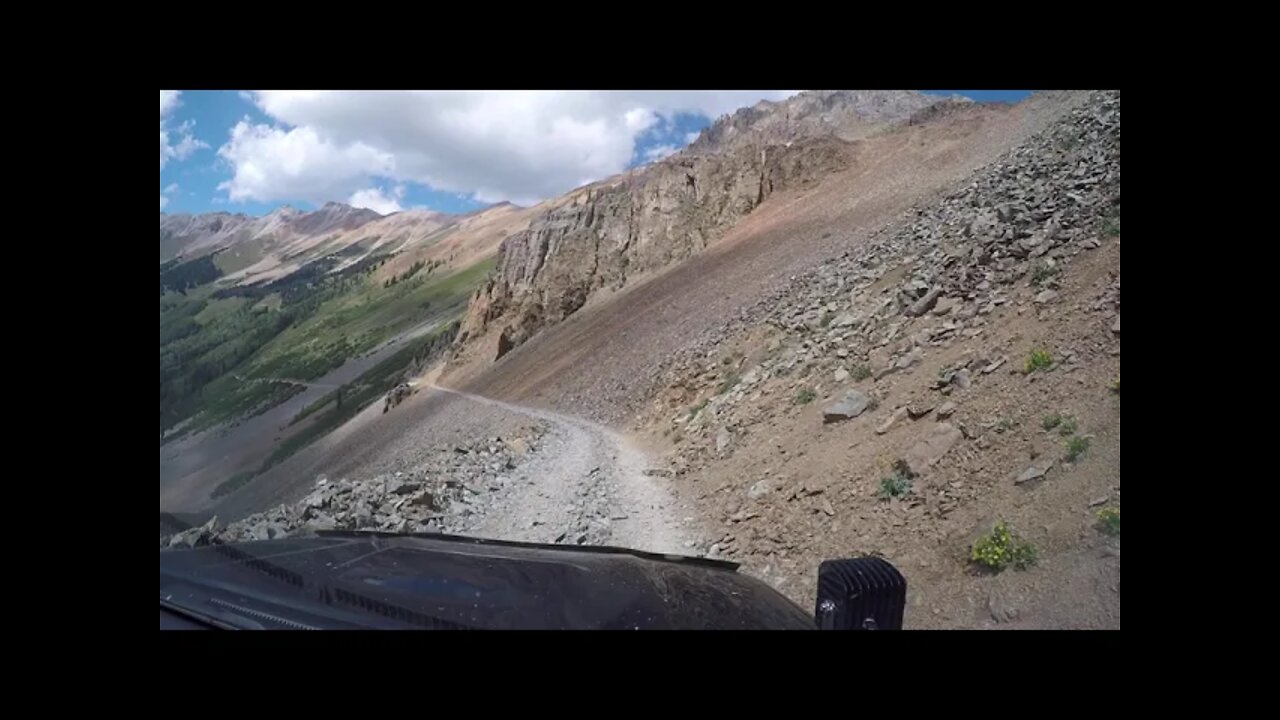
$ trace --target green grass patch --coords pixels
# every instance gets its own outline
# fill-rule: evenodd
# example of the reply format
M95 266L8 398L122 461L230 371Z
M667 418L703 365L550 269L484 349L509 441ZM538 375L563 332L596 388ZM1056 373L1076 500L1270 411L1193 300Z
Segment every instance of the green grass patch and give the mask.
M1053 362L1053 358L1047 350L1041 349L1033 349L1029 355L1025 365L1025 372L1029 374L1039 370L1047 368L1051 366Z
M893 473L881 478L879 482L876 497L883 501L887 501L895 497L901 497L910 492L912 485L912 480L909 474L897 468Z
M970 561L979 566L990 570L999 571L1011 565L1020 570L1024 570L1036 564L1038 559L1037 548L1032 544L1015 538L1007 524L1001 520L990 533L981 537L972 544L970 551Z
M872 376L872 370L865 364L855 364L850 369L850 374L853 379L857 381L864 380Z
M1062 420L1058 427L1058 431L1060 435L1065 437L1073 435L1077 432L1078 426L1077 420L1072 416L1063 416Z
M1044 417L1042 421L1042 427L1047 431L1051 430L1061 424L1062 420L1062 417L1060 413L1055 412Z
M1109 536L1118 537L1120 534L1120 509L1116 507L1107 507L1098 511L1097 516L1097 527L1099 531Z
M1031 281L1032 285L1038 287L1060 273L1060 271L1057 267L1044 263L1039 263L1032 272Z
M1090 438L1076 435L1068 439L1065 444L1066 451L1064 456L1067 461L1074 462L1085 454L1088 450L1090 446Z
M797 405L805 405L812 401L816 397L816 393L810 388L803 388L797 393L793 399L793 403Z

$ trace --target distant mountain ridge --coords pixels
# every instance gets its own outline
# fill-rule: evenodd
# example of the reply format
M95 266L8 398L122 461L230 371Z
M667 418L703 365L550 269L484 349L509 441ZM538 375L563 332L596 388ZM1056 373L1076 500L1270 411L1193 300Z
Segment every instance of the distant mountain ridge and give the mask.
M337 269L375 253L410 257L408 261L436 259L429 249L449 237L448 254L474 260L493 253L504 236L521 228L520 221L529 210L506 202L459 215L416 209L383 215L371 210L331 201L315 211L303 211L286 204L260 217L228 212L160 215L160 263L173 260L187 261L210 255L223 275L222 283L249 284L280 278L317 259L337 254L343 259Z

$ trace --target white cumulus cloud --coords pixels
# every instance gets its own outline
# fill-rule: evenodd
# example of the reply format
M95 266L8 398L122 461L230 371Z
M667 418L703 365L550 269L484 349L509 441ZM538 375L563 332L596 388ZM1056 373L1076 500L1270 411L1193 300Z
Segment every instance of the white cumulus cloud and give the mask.
M374 187L359 190L351 195L347 202L350 206L370 209L384 215L400 211L404 209L398 201L404 197L405 190L404 186L395 186L390 196L380 188Z
M177 183L171 183L162 190L162 194L170 194L174 193L178 191L179 187Z
M667 124L676 113L693 113L713 118L763 99L782 100L794 91L260 91L251 94L255 102L277 125L239 123L218 153L232 165L234 177L222 186L232 199L276 200L294 198L322 202L377 188L373 178L426 184L440 191L468 194L483 202L509 201L530 204L624 170L634 155L637 138L660 122Z
M694 131L686 134L684 138L686 144L690 144L697 140L700 135L701 135L701 131Z
M165 90L160 90L160 116L163 117L177 106L178 102L178 97L181 91Z
M318 204L348 195L374 176L386 176L395 173L396 158L361 141L341 142L322 135L314 127L304 126L286 130L241 120L232 130L229 142L218 150L218 155L229 162L233 169L233 176L219 185L217 189L227 191L230 201L249 200L269 201L301 199Z
M168 91L160 90L160 167L162 171L169 159L183 160L197 150L210 147L205 143L198 140L192 135L195 121L189 120L172 129L167 126L166 118L180 105L180 91Z
M161 194L159 200L160 198L160 209L163 210L168 203L169 199L165 195Z

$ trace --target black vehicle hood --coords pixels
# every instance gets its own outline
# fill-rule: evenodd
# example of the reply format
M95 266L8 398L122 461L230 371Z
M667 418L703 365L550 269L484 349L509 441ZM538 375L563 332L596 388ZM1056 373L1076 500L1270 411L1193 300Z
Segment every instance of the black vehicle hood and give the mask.
M160 594L162 606L222 627L328 629L814 629L813 618L763 582L736 572L736 564L695 558L642 553L625 549L526 544L442 535L402 535L375 533L325 532L314 536L160 551Z

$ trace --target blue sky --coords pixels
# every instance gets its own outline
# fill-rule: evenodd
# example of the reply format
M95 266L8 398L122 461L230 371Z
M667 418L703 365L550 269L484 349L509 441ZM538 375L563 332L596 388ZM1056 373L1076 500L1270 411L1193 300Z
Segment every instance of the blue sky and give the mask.
M682 149L716 116L763 99L781 99L787 91L636 91L560 93L322 93L199 91L161 93L161 204L163 213L227 211L259 215L285 204L308 210L330 200L366 205L382 212L421 207L451 213L466 212L503 199L524 205ZM949 90L923 92L964 95L980 101L1017 102L1030 91Z

